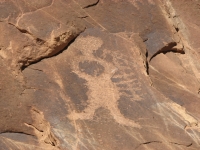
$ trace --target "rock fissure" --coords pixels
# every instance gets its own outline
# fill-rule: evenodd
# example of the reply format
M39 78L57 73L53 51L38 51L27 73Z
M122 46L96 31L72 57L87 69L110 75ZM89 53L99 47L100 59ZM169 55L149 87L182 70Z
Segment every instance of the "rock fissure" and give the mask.
M193 143L192 142L188 144L183 144L175 142L169 142L155 141L147 141L149 142L145 142L138 145L135 149L137 149L143 145L146 145L154 143L164 144L168 144L166 145L171 144L172 144L180 146L189 147L193 145Z
M164 54L168 52L173 52L178 53L185 54L184 49L183 51L184 47L181 45L178 44L180 43L172 42L170 43L169 43L156 52L150 59L150 61L159 54L161 53L165 53Z
M17 26L16 25L9 22L8 24L14 26L17 30L23 34L25 34L29 36L30 37L31 36L38 44L39 42L41 46L43 43L44 45L45 41L41 39L36 37L31 33L27 30L25 29L23 29Z
M15 134L21 134L30 136L34 136L35 138L35 135L24 132L12 131L13 130L9 131L10 130L2 132L1 131L0 135L3 134L9 133L13 134L17 133Z
M173 41L166 44L161 48L154 54L149 58L149 62L150 61L156 56L161 53L173 52L178 53L185 54L185 52L184 48L185 48L183 40L180 33L181 28L179 28L180 20L178 19L178 15L176 15L176 13L171 5L171 2L168 0L163 3L165 3L163 11L164 14L167 14L166 20L171 26L171 32L173 32L173 38L172 36ZM145 38L144 42L148 41Z
M36 129L38 132L43 132L45 131L41 130L32 124L24 123L26 126Z
M135 149L138 149L140 146L145 145L151 144L154 143L162 143L162 141L147 141L149 142L145 142L138 145Z
M37 57L33 58L28 58L27 56L27 59L19 61L24 65L21 66L21 70L23 70L28 66L32 64L35 64L39 62L44 59L56 56L60 54L65 50L67 49L67 47L71 45L79 35L81 33L85 31L85 29L82 31L81 31L75 35L71 34L72 35L65 35L69 33L64 33L58 37L56 38L54 38L54 42L49 44L50 43L46 42L42 45L39 48L43 50L46 49L43 54ZM61 38L66 38L65 37L68 39L64 40L63 42Z
M174 142L170 142L168 143L173 144L181 146L189 147L193 145L193 143L191 143L187 144L187 145Z
M87 15L85 16L77 17L80 18L88 18L90 16Z
M31 107L31 111L32 117L34 121L34 122L30 124L31 123L23 123L27 126L31 128L35 131L35 135L38 139L38 140L43 142L47 144L49 144L53 146L58 147L59 143L59 142L52 132L51 130L51 126L50 126L49 122L46 121L44 117L43 113L34 107Z
M146 57L145 62L146 66L145 64L146 70L147 75L149 75L149 68L148 55L148 51L146 51Z
M99 0L97 0L95 3L87 5L88 6L83 7L83 9L89 8L95 6L99 3Z
M43 70L35 68L28 67L30 68L28 69L30 69L38 71L43 72Z

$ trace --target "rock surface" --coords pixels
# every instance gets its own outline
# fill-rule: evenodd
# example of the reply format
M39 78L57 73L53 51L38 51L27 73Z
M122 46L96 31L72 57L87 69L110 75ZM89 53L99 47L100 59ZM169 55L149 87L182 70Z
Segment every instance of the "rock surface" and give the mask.
M0 113L0 146L2 150L10 149L15 150L47 150L128 150L132 149L143 150L188 150L200 150L200 101L200 47L199 39L200 35L200 1L196 0L113 0L45 0L41 1L5 0L0 0Z

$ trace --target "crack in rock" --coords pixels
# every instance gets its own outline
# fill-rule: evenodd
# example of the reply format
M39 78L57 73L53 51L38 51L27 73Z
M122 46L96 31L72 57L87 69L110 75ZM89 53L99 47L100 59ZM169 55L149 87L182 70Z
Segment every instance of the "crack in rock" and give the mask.
M145 142L138 145L135 149L137 149L141 146L144 145L146 145L154 143L167 144L172 144L180 146L189 147L193 145L193 143L192 142L188 144L182 144L175 142L169 142L155 141L147 141L149 142Z
M80 33L84 32L85 28L81 29L71 28L67 31L63 32L57 36L53 35L46 41L42 39L36 37L31 33L25 29L23 29L11 23L8 23L13 26L17 29L17 30L23 34L25 34L32 42L31 44L30 42L24 45L23 50L23 52L21 53L19 58L15 64L19 64L19 66L21 69L22 70L24 69L31 64L36 63L42 60L42 59L51 57L60 53L64 50L65 50L67 46L71 44L71 42L73 42Z
M17 26L16 25L9 22L8 24L13 26L20 32L27 35L31 36L34 40L38 41L41 45L45 43L45 41L39 38L37 38L31 33L27 30L25 29L23 29Z
M32 64L38 63L39 62L44 59L56 56L63 52L65 50L70 46L81 33L85 31L85 28L84 30L77 34L77 35L70 37L70 41L66 41L65 43L59 44L60 40L59 38L61 37L55 38L56 41L55 40L54 44L53 44L49 46L48 42L47 44L46 42L43 46L42 44L41 47L42 51L45 47L45 50L47 47L47 51L45 51L45 53L41 55L37 58L34 60L27 58L26 62L23 61L25 60L19 61L19 62L23 64L21 67L22 71L23 70L28 66ZM35 69L35 70L42 71L42 70ZM57 44L56 40L57 41L59 42ZM65 34L62 35L65 36Z
M173 37L174 41L166 44L161 48L154 54L153 55L149 60L149 62L156 56L161 53L173 52L178 53L185 54L185 50L183 49L187 46L185 46L182 38L180 32L181 29L179 27L180 22L177 18L179 17L177 16L175 11L171 5L169 0L168 0L166 1L165 2L164 9L163 13L167 15L166 18L166 19L170 25L171 23L172 30L171 30L173 33ZM149 39L143 39L144 43L145 42Z
M99 3L99 0L96 0L98 1L92 4L86 5L88 6L83 7L83 9L95 6Z
M59 146L59 142L58 140L51 131L51 127L49 123L49 122L46 121L42 112L37 109L33 107L32 106L31 111L32 117L34 121L32 124L25 123L23 123L27 126L31 128L35 131L35 135L38 139L38 140L47 144L49 144L55 147L58 147Z
M171 42L167 44L159 50L157 50L159 51L155 53L150 59L150 61L156 56L161 53L165 53L164 54L168 52L173 52L178 53L185 54L184 50L184 46L181 44L175 42Z
M174 142L169 142L169 143L181 146L189 147L193 145L193 143L190 143L187 145L182 144Z
M145 145L151 144L154 143L163 143L160 141L147 141L149 142L145 142L138 145L135 149L138 149L140 146Z
M7 130L9 131L1 132L0 135L3 134L7 133L16 134L21 134L30 136L34 136L36 135L26 133L24 132L11 131Z

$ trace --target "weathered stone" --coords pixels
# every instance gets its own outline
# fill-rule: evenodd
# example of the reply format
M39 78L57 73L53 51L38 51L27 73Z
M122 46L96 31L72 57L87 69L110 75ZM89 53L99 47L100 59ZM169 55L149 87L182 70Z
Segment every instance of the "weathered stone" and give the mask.
M0 149L26 150L45 149L82 150L128 150L132 149L143 150L155 149L174 150L198 150L200 146L200 129L199 124L200 116L199 106L200 94L199 80L200 76L199 51L199 1L157 0L64 0L22 1L0 0L0 113Z

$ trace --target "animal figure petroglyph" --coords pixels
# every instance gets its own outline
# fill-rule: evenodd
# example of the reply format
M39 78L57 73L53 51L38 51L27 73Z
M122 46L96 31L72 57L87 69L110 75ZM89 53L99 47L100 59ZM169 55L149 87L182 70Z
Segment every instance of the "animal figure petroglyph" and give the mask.
M81 113L77 113L74 111L69 115L68 116L69 119L74 120L79 120L77 119L83 120L92 119L96 110L101 107L103 107L109 110L111 115L112 115L116 122L122 125L141 128L140 127L140 125L139 125L132 120L125 118L121 113L118 107L118 102L117 102L120 97L118 89L114 83L111 80L112 77L118 69L113 64L109 63L102 59L94 57L93 52L99 48L102 44L102 42L100 39L93 37L83 37L85 38L80 38L77 42L77 44L80 43L85 46L81 47L81 53L84 55L79 58L80 59L76 59L72 62L71 67L74 73L75 73L81 78L85 79L87 82L86 86L88 87L89 91L87 92L88 96L88 101L89 103L87 107ZM81 71L79 64L82 62L96 62L96 64L98 64L104 68L102 73L97 75L97 73L93 75L88 74L82 70Z

